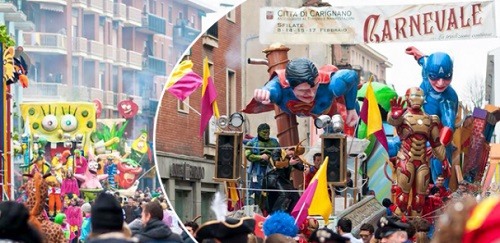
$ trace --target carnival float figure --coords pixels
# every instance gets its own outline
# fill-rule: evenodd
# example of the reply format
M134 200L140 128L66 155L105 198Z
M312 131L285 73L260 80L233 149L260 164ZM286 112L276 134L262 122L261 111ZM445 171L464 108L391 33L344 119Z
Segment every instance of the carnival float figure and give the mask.
M275 149L280 147L278 140L270 137L270 127L267 123L263 123L258 126L257 133L259 134L246 143L246 149L245 153L246 157L250 163L247 169L248 179L250 188L255 189L249 193L253 196L254 204L260 205L262 209L265 208L263 199L261 191L262 187L262 183L270 160L272 151Z
M422 76L423 80L420 86L424 93L425 99L423 106L425 112L430 115L435 115L440 118L442 125L439 136L441 142L446 148L446 157L451 164L453 146L451 143L455 129L455 123L458 107L458 97L454 89L450 86L453 76L453 62L451 58L448 54L441 52L434 53L428 56L424 54L415 47L410 47L406 49L406 53L413 56L420 66L422 66ZM442 174L441 163L439 159L435 158L431 158L430 166L433 180L437 179L437 175ZM445 181L445 186L448 187L449 177Z
M275 70L275 74L269 82L262 88L254 90L254 100L265 105L272 103L278 105L281 109L287 113L299 116L318 116L322 114L329 114L336 109L331 104L336 97L344 96L347 113L346 123L352 127L358 122L358 115L356 111L356 99L358 79L356 72L353 70L339 70L335 72L319 72L315 64L305 58L298 58L290 61L287 65L285 70Z
M411 215L420 215L424 206L426 193L429 184L430 174L427 158L426 149L426 143L429 142L432 148L433 155L441 161L443 174L446 178L450 176L450 168L449 163L446 157L444 146L440 143L439 136L439 127L440 121L438 116L425 114L421 109L424 102L424 93L422 89L415 87L407 90L405 100L394 98L391 101L391 110L387 117L387 122L395 127L402 143L394 166L396 169L396 183L398 184L393 185L392 192L396 197L396 203L399 209L398 213L406 213L409 208L409 204L410 192L414 193L411 208ZM403 108L405 101L407 102L407 109Z
M304 170L303 160L299 156L303 154L306 150L301 146L294 147L290 147L285 149L274 149L271 155L270 162L271 167L268 166L265 178L265 189L272 189L269 193L268 202L270 210L270 214L277 211L284 211L290 213L299 199L299 195L296 191L290 179L292 168L302 171Z

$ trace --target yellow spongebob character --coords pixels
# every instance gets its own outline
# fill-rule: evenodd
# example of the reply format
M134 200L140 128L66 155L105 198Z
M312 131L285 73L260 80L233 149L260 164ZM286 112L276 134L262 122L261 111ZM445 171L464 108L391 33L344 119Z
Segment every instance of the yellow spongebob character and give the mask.
M33 137L42 137L46 139L51 148L56 148L60 149L69 145L74 146L74 143L81 143L85 151L90 147L90 134L96 130L96 108L94 103L86 102L52 102L50 103L25 103L21 104L21 113L24 120L29 119L30 123L30 132Z

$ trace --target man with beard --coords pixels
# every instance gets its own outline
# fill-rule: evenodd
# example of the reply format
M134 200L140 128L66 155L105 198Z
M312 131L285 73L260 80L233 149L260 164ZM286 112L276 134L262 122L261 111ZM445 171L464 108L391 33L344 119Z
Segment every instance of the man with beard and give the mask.
M254 201L253 204L260 205L262 210L264 208L263 206L262 193L261 195L262 184L266 170L268 166L270 157L273 150L280 147L279 142L274 138L270 138L270 127L267 123L263 123L259 125L257 130L258 136L254 138L247 142L245 154L250 164L248 167L247 171L249 186L252 190L250 192L250 199L253 193L253 197Z

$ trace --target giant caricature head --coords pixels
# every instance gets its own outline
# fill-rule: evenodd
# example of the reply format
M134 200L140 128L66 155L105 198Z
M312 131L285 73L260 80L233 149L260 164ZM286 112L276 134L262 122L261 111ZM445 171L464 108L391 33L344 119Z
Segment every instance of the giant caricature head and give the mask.
M290 85L296 98L301 101L305 103L312 103L315 99L316 93L319 85L315 83L316 77L319 75L318 70L314 64L309 60L305 58L298 58L294 59L287 64L286 71L286 78Z
M22 118L29 123L32 136L44 137L50 143L57 143L57 149L52 149L53 152L62 152L66 149L62 145L66 142L81 139L84 147L88 147L90 140L90 134L95 131L96 123L96 109L94 103L78 102L54 102L50 103L25 103L21 104Z
M270 137L270 127L267 123L263 123L259 125L257 130L258 134L258 136L259 140L264 141L268 141Z
M405 95L406 101L408 105L411 109L417 110L421 109L422 106L424 102L424 94L423 90L418 87L412 87L407 90Z
M450 84L452 80L453 72L453 62L451 58L448 54L441 52L437 52L430 55L427 59L424 68L425 72L430 83L435 91L440 93L445 91Z

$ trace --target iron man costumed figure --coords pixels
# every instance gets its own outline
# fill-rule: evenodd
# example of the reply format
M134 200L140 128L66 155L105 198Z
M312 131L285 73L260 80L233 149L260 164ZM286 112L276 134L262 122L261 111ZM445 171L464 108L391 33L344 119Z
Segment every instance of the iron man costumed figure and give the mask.
M396 203L398 207L397 213L416 215L420 215L424 207L426 192L429 184L430 174L426 149L426 144L428 141L432 149L432 153L438 160L442 162L444 176L449 178L450 172L449 164L447 160L445 148L441 143L439 139L439 130L440 120L438 116L427 114L421 110L424 100L424 91L416 86L407 90L405 100L395 98L391 100L391 110L388 115L387 122L395 127L402 143L398 152L395 166L396 170L396 183L392 188L392 193L396 195ZM409 203L410 191L413 195L411 206L409 209ZM407 102L407 108L403 108L405 101Z

